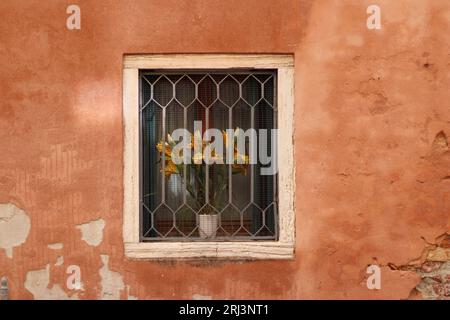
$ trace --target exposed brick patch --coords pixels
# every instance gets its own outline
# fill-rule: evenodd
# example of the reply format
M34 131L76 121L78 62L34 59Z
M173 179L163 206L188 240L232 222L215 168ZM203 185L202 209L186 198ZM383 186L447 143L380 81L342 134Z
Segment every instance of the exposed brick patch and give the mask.
M409 299L427 299L450 300L450 233L446 233L438 238L436 244L431 244L427 246L418 262L405 265L397 266L393 264L389 264L390 268L395 270L410 271L416 272L421 276L421 280L417 286L412 290Z

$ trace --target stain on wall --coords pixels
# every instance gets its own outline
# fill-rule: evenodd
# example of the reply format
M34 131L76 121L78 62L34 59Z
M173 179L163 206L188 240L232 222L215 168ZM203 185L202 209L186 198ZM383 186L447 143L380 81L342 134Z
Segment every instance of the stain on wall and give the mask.
M409 265L424 248L424 243L436 243L436 237L450 231L450 154L448 143L450 132L450 3L446 0L378 0L382 15L382 30L366 29L366 10L371 1L250 0L246 1L198 0L134 0L78 1L81 11L81 30L66 30L66 1L0 1L0 204L0 227L15 231L13 236L0 236L0 274L8 277L10 299L54 298L115 299L195 298L199 295L215 299L328 298L407 299L416 287L420 298L446 298L446 291L426 291L435 284L417 270L388 267ZM293 261L197 262L174 261L166 262L128 260L124 257L122 234L123 178L122 55L136 53L203 53L291 53L295 55L295 73L296 257ZM381 290L367 290L365 269L371 262L381 265ZM84 292L66 289L66 266L79 265ZM439 261L439 280L448 284L446 261ZM101 218L105 228L94 222ZM56 249L47 245L61 243Z

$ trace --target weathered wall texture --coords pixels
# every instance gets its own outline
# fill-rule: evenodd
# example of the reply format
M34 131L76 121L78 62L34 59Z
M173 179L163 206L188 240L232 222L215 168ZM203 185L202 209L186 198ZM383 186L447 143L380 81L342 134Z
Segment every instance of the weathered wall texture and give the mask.
M0 274L8 276L11 299L54 298L104 299L214 298L444 298L449 296L449 247L445 233L450 232L450 2L446 0L307 1L279 0L257 0L77 1L81 8L81 31L68 31L65 26L69 1L16 0L0 2ZM292 261L224 262L142 262L125 260L123 252L122 235L122 58L124 53L295 53L295 104L296 210L296 258ZM367 290L365 268L373 262L382 266L382 290ZM375 2L382 8L382 30L367 30L366 25L366 7ZM79 265L83 286L78 290L68 290L66 268L71 265Z

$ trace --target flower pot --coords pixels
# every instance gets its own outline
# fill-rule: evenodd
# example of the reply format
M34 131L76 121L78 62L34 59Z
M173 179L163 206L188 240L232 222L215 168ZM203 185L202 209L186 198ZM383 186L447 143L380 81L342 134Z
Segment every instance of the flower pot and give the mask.
M202 239L211 238L215 238L216 236L217 229L218 225L218 215L216 214L211 215L207 214L201 214L197 217L199 217L199 232L200 236Z

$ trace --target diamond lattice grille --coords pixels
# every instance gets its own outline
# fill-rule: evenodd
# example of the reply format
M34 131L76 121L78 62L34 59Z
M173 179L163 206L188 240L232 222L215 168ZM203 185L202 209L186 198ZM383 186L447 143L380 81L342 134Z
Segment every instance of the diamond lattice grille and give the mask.
M173 240L178 241L219 241L272 240L277 238L277 175L260 175L261 164L250 164L245 168L228 164L184 164L180 170L183 174L165 174L168 168L167 157L164 152L158 152L156 146L160 141L166 142L168 134L179 128L184 128L194 133L194 121L201 121L203 130L213 128L221 130L240 128L244 130L251 128L257 129L276 129L276 71L243 71L169 71L159 72L141 71L140 76L140 136L141 184L140 196L141 210L141 241ZM271 154L270 136L267 136L268 148L267 154Z

